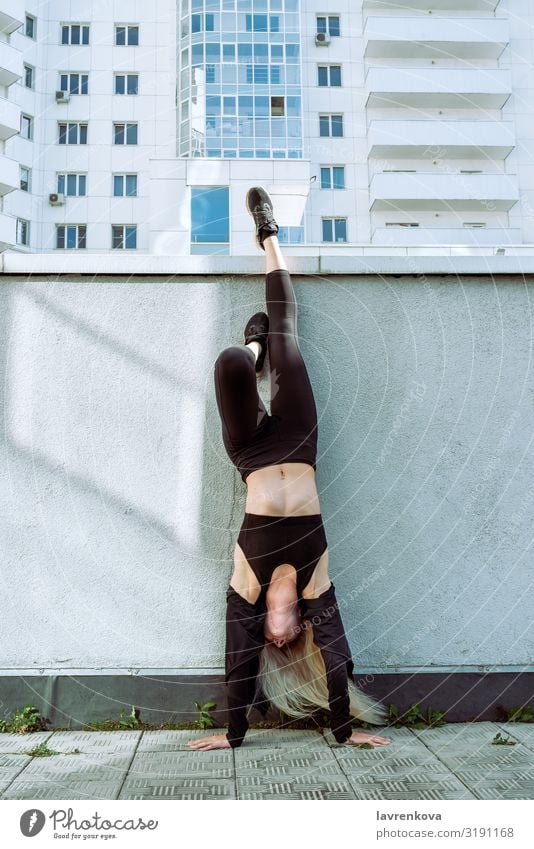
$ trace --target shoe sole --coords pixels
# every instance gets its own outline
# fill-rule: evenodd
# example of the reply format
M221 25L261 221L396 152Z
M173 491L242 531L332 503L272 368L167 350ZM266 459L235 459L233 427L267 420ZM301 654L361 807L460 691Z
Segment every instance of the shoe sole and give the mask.
M265 254L265 250L262 246L256 234L254 234L253 239L255 246ZM246 208L249 213L253 218L253 213L249 205L248 200L248 193L246 199ZM256 186L254 187L265 191L270 200L270 196L266 189L262 186ZM271 206L272 209L272 203Z

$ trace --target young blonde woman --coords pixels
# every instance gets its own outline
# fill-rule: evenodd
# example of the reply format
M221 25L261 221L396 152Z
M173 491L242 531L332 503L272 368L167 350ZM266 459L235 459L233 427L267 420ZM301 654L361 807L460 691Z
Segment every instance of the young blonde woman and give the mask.
M353 664L333 586L328 575L328 550L315 480L317 444L317 416L313 392L297 339L297 305L291 280L279 246L271 199L264 189L256 186L247 192L246 206L254 219L257 244L266 254L266 301L268 314L258 312L248 321L244 334L244 345L226 348L218 357L214 368L215 390L226 451L247 485L245 515L234 550L234 569L226 595L226 680L228 700L228 732L189 741L189 749L204 750L241 746L248 727L247 713L254 702L265 712L269 702L289 716L303 717L322 707L330 711L332 733L338 743L387 745L392 739L351 729L351 716L375 724L384 723L384 707L355 687L352 680ZM257 391L257 374L261 372L268 352L271 378L271 410L269 415Z

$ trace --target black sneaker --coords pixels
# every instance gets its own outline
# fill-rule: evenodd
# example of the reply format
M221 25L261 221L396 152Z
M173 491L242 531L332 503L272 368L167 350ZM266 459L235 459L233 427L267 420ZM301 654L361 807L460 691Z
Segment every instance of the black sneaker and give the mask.
M267 313L260 312L253 315L248 321L245 327L244 334L245 345L252 341L258 341L261 346L261 351L256 361L255 369L257 373L261 372L263 367L267 351L267 340L269 328L269 319Z
M246 196L246 205L249 212L254 219L256 227L256 244L264 251L263 243L264 239L278 233L279 228L274 218L273 211L272 201L266 190L261 186L250 188Z

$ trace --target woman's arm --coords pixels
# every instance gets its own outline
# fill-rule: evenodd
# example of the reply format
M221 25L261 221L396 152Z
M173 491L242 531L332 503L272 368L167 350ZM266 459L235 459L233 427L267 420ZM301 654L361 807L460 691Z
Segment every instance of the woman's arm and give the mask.
M315 643L319 647L325 666L331 718L331 730L337 742L346 742L352 734L348 681L353 669L353 663L349 646L346 637L335 593L335 586L331 583L329 588L316 599L302 599L303 618L309 621L313 629Z

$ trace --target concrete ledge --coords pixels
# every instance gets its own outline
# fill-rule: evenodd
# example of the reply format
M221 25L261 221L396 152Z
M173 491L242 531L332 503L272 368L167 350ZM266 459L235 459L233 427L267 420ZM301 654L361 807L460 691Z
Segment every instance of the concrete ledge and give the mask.
M387 247L373 246L330 247L308 245L283 249L292 273L311 275L353 274L525 274L534 272L534 245L506 246L506 255L497 255L494 247L436 246ZM0 254L0 272L4 274L78 274L89 275L116 274L132 276L139 275L219 275L223 274L246 275L263 273L263 257L259 252L254 256L191 256L114 253L41 253L5 252Z
M0 699L4 719L17 708L29 703L36 706L41 714L49 718L52 727L77 728L90 721L118 718L121 708L128 714L133 704L139 709L142 720L153 724L191 721L196 718L195 702L215 701L218 707L213 712L218 726L226 724L226 699L223 675L146 676L142 675L99 675L89 676L51 675L47 676L5 676L0 679ZM532 704L534 697L534 672L518 673L423 673L413 674L356 675L355 682L364 691L385 704L394 703L402 712L418 701L424 713L429 705L436 710L446 710L448 722L459 722L503 719L503 712L519 705ZM250 717L252 724L264 718L255 710Z

